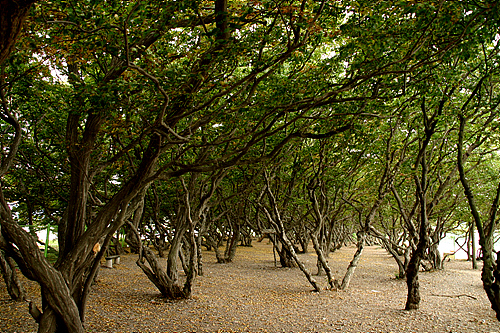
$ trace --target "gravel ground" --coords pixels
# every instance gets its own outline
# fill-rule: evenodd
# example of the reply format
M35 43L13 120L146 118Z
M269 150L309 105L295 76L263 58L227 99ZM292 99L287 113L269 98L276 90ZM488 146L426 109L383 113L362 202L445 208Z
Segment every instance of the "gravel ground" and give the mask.
M445 270L420 274L422 303L420 311L403 311L406 299L406 282L394 278L398 267L385 251L377 247L368 247L365 251L348 290L343 292L331 291L314 292L299 268L275 268L271 245L266 242L255 243L251 248L239 247L234 264L216 264L213 252L204 252L204 276L197 277L192 299L177 301L166 301L160 298L154 286L135 264L136 255L122 256L121 264L112 269L101 269L98 282L92 291L86 314L86 328L88 332L500 332L500 325L491 309L480 280L480 271L472 270L469 262L454 260L445 263ZM0 332L35 332L37 325L27 312L27 304L9 301L4 282L0 282ZM332 254L329 262L337 278L342 277L355 251L355 247L346 247ZM24 281L30 297L40 305L37 285L29 281ZM314 272L316 259L313 253L299 255L302 261ZM315 277L326 287L325 276Z

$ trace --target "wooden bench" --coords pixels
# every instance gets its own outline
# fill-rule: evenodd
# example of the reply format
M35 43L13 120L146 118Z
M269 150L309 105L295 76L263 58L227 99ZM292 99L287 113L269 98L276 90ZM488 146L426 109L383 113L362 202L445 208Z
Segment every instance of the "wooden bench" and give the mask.
M113 268L113 263L116 264L120 264L120 255L112 255L105 258L106 260L105 267L109 268Z

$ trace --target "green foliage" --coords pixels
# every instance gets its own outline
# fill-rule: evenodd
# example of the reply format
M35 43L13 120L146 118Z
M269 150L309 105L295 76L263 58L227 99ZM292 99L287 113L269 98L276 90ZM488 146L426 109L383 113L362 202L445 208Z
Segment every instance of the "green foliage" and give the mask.
M397 188L408 211L415 202L415 184L423 158L429 166L427 196L432 203L431 222L457 214L448 225L463 217L455 170L457 113L464 113L472 120L466 140L471 145L481 136L479 154L470 156L478 167L469 171L484 187L484 201L496 181L498 138L498 84L498 5L488 2L438 1L229 1L227 13L216 12L213 2L188 0L165 2L85 1L73 2L58 0L34 5L16 51L4 66L1 87L4 101L22 123L23 139L13 168L1 181L6 196L20 221L43 225L49 221L59 220L75 233L74 243L86 232L82 224L99 230L89 234L98 239L110 231L120 209L125 210L135 195L147 191L142 227L153 235L162 227L174 234L186 206L199 207L210 192L210 202L197 219L207 218L207 229L215 233L234 228L234 221L257 231L263 216L256 203L263 200L264 169L289 230L312 230L314 226L309 191L322 189L327 222L343 221L343 226L354 227L379 197L384 176ZM408 226L394 220L400 212L391 193L384 201L376 228L407 231ZM3 122L0 127L4 139L12 138L12 129ZM427 154L421 155L425 140L429 141ZM192 181L187 191L180 179ZM122 195L124 207L112 200ZM69 210L76 215L66 221L64 216ZM221 213L227 218L210 224ZM435 120L435 133L427 137ZM208 191L211 185L218 188L214 193Z
M370 193L368 184L376 184L385 153L383 139L390 127L389 120L398 117L403 123L393 141L394 155L405 149L403 142L415 140L422 136L420 105L424 99L429 110L435 109L445 94L450 94L439 132L449 134L449 141L436 141L446 155L452 156L453 138L453 112L467 88L454 87L461 82L473 83L482 66L480 58L471 56L494 46L496 9L491 4L477 7L464 2L378 1L344 1L326 4L290 1L278 4L272 1L232 2L229 6L229 38L223 41L213 17L212 3L181 1L168 3L88 2L51 1L35 6L15 55L9 59L6 73L12 81L8 95L16 112L20 113L26 133L15 169L4 180L9 200L19 202L19 216L38 215L41 223L49 215L60 216L65 207L69 181L67 116L79 116L75 147L85 144L89 115L98 114L102 121L97 130L90 169L95 199L91 207L105 202L127 182L138 167L152 132L165 136L157 175L164 179L193 171L201 172L254 163L266 163L291 142L295 148L286 152L299 157L300 162L282 168L283 178L299 171L307 179L317 166L319 154L317 142L299 139L303 135L319 136L349 124L351 129L328 141L328 171L322 175L333 191L342 188ZM410 195L415 167L410 159L404 159L398 183ZM358 179L349 173L359 165L364 165ZM306 204L300 194L291 198L296 205ZM419 150L415 141L410 148L415 154ZM436 163L444 163L436 153Z

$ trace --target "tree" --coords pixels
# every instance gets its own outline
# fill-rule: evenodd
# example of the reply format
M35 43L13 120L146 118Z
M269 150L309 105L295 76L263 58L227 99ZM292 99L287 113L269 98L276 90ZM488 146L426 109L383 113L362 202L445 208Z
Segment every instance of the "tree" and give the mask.
M497 139L494 131L498 130L497 118L500 101L497 93L498 59L498 44L486 48L479 65L465 77L467 86L468 97L462 102L458 115L459 121L458 140L457 144L458 148L457 160L461 182L469 205L471 214L478 232L483 262L482 275L483 286L493 309L496 313L497 319L500 320L500 289L499 256L495 259L493 254L494 248L494 234L498 225L497 215L500 198L500 185L495 189L481 189L491 193L487 199L491 203L480 211L480 199L473 194L480 189L474 190L469 181L465 167L466 160L472 151ZM465 129L468 124L476 127L472 133L467 135ZM469 145L466 150L466 141Z
M52 70L57 70L68 79L50 83L60 91L58 127L63 129L57 145L64 148L54 165L67 179L68 200L58 204L59 258L53 266L39 253L35 240L22 229L8 205L13 199L0 193L1 248L19 264L24 274L40 283L43 301L39 332L82 332L89 289L111 238L135 213L139 216L145 193L153 181L174 179L270 161L293 141L331 137L352 127L354 122L365 119L365 101L395 98L405 93L410 75L438 61L489 20L495 7L489 4L475 8L461 2L420 3L406 2L338 2L333 5L326 2L302 1L233 3L217 0L214 6L193 1L157 2L44 2L35 7L20 45L33 62L44 62L46 70L40 81L48 79ZM18 152L22 131L15 109L10 99L3 107L2 121L8 129L4 136L11 145L3 151L0 175L5 178ZM190 263L193 257L195 225L185 213L188 228L182 228L192 247ZM97 242L103 242L102 250L95 256L92 249ZM273 193L268 183L265 192L274 207ZM198 158L205 148L212 153L206 158ZM12 75L6 79L11 86L18 83ZM187 184L183 187L186 197L193 193ZM277 213L271 220L279 226L281 222ZM282 241L290 248L283 232ZM50 107L43 103L39 106L45 110ZM191 201L185 198L186 210Z
M315 291L319 292L321 289L317 282L314 278L311 273L300 260L297 255L293 245L287 234L287 231L279 209L277 201L275 196L271 189L270 179L266 172L264 175L265 179L265 186L260 196L267 196L268 206L261 203L262 198L259 198L259 207L262 209L270 225L276 234L278 239L282 246L282 251L291 258L305 275L307 279L313 287Z
M19 123L16 116L9 109L4 90L5 82L4 78L5 70L4 62L12 52L16 41L22 29L24 21L31 6L35 1L11 1L8 0L0 2L2 9L0 16L0 66L1 70L0 87L0 95L2 106L2 120L6 122L14 131L14 137L10 144L9 151L7 156L3 156L0 177L4 176L11 166L20 142L20 130ZM10 256L6 255L4 251L0 250L0 260L2 275L7 285L8 290L11 297L16 300L24 300L24 290L22 285L17 277L14 262ZM4 196L0 192L0 197Z

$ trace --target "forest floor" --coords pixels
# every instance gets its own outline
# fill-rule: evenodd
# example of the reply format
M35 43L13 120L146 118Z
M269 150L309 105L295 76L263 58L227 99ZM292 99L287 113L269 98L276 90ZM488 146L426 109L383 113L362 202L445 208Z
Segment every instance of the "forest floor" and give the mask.
M420 277L422 301L420 311L403 311L407 295L405 281L395 279L397 267L393 259L381 248L374 246L366 248L355 274L347 291L331 291L313 292L311 286L298 268L281 268L274 265L272 246L265 241L261 243L254 242L252 247L239 247L233 264L217 264L213 252L204 252L204 275L196 278L192 299L177 301L165 301L135 263L137 255L122 256L120 265L115 265L113 269L101 268L98 282L92 290L86 314L86 328L88 332L445 332L500 332L500 323L496 320L482 287L479 270L472 270L470 262L454 260L445 263L445 270L421 273ZM37 326L27 311L27 303L9 301L4 282L0 282L0 332L34 332ZM329 262L337 279L342 277L355 251L355 247L346 247L331 255ZM24 280L29 296L40 306L36 284ZM311 270L315 270L316 256L313 252L299 255ZM326 287L325 276L315 277Z

